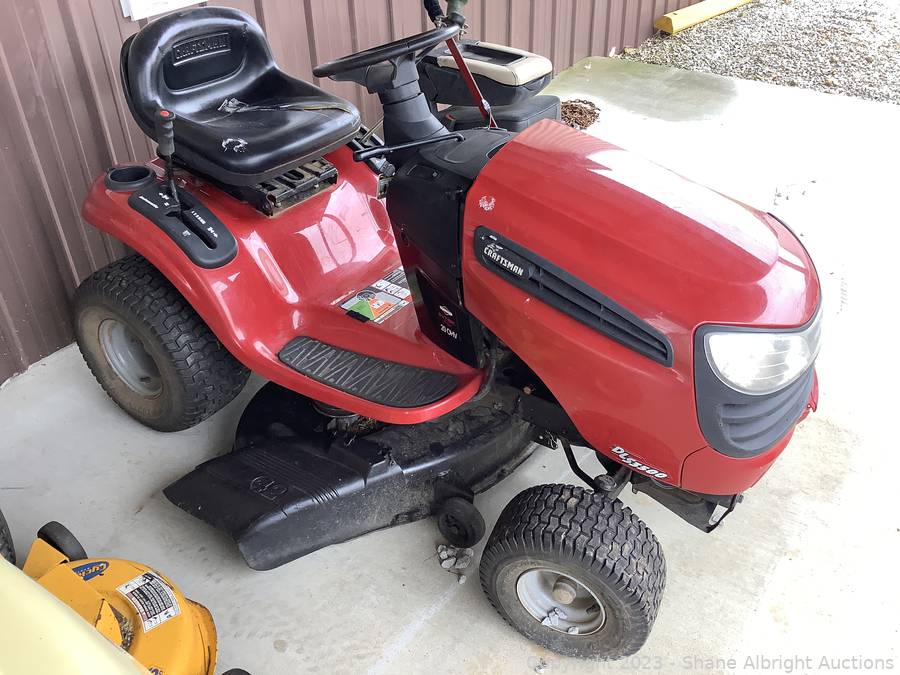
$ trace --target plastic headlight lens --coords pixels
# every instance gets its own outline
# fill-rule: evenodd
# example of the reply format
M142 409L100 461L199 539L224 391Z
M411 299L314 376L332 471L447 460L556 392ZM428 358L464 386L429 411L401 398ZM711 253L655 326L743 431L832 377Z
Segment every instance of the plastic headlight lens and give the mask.
M752 395L764 395L780 390L794 381L810 367L818 354L821 331L821 310L805 329L798 331L763 332L751 331L715 331L705 335L705 352L713 371L728 386L740 392Z

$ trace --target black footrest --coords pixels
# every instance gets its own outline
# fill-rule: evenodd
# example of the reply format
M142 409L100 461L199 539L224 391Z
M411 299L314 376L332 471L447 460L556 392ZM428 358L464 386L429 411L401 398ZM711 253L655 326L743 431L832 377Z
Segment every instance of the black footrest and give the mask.
M383 360L338 348L302 335L288 343L279 354L280 360L293 369L313 379L350 394L379 404L402 408L418 407L438 401L453 392L458 384L457 378L450 374Z

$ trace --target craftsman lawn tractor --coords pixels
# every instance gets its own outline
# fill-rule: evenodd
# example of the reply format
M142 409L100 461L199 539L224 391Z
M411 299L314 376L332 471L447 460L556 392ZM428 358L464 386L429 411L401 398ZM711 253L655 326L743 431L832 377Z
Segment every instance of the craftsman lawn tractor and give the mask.
M815 404L821 294L813 264L800 242L781 221L701 187L615 146L556 121L553 100L545 118L527 111L551 71L547 61L515 50L459 41L462 2L451 2L446 17L428 1L435 29L316 66L315 76L356 83L381 99L384 139L364 127L352 104L278 69L259 25L238 10L207 7L169 14L143 28L123 45L120 68L126 97L137 124L160 144L158 161L112 168L95 182L82 209L86 220L137 252L86 279L74 299L78 343L99 383L126 412L161 432L187 429L222 408L241 390L251 370L269 381L243 411L232 451L205 463L164 490L173 504L230 534L250 567L264 571L373 530L434 516L442 533L455 546L473 546L486 530L473 498L511 473L540 444L562 450L585 487L540 484L517 495L503 511L485 547L480 568L484 590L501 615L525 636L563 654L611 659L633 654L645 642L659 609L665 581L664 555L652 532L616 498L626 486L648 495L703 531L711 531L783 452L797 424ZM572 445L595 449L595 467L578 465ZM446 114L465 89L472 104Z
M69 675L121 675L128 673L167 675L214 675L217 651L215 626L207 609L187 599L166 577L143 565L125 560L88 558L81 544L68 529L56 522L47 523L38 532L21 572L15 568L15 553L6 521L0 512L0 604L5 610L0 616L0 671L6 675L31 675L39 673L65 673ZM243 670L231 670L222 675L248 675Z

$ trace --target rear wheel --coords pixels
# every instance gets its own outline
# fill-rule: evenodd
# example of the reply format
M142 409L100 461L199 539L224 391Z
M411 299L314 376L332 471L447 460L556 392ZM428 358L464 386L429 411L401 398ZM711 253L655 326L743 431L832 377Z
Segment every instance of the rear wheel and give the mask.
M97 272L82 283L75 295L75 320L78 345L90 369L102 387L122 409L146 426L161 431L178 431L192 427L221 409L237 395L246 383L249 373L225 348L169 281L145 259L135 255L116 262Z
M566 656L611 659L624 658L637 652L646 641L656 617L665 584L665 562L660 545L651 531L622 503L579 487L563 485L542 485L523 491L507 505L490 537L480 565L481 584L496 610L518 631L536 643Z
M0 511L0 557L15 565L16 560L15 551L11 535L5 518Z
M38 530L37 537L51 546L68 558L72 562L87 559L87 554L82 545L71 531L60 523L55 521L50 521Z

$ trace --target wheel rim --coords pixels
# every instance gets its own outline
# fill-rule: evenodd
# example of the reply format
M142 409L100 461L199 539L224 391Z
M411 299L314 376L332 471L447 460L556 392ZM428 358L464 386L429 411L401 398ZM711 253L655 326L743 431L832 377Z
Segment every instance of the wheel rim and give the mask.
M443 517L443 524L447 533L459 539L463 539L468 537L468 529L454 516L450 514L445 514Z
M118 377L129 389L142 396L149 398L157 396L162 392L163 386L160 372L154 360L146 350L137 335L124 323L116 319L106 319L99 325L99 341L107 361Z
M606 617L605 610L599 598L583 584L567 574L548 568L535 568L522 573L519 577L516 584L517 597L523 608L538 622L554 631L575 635L587 635L598 632L605 623Z

